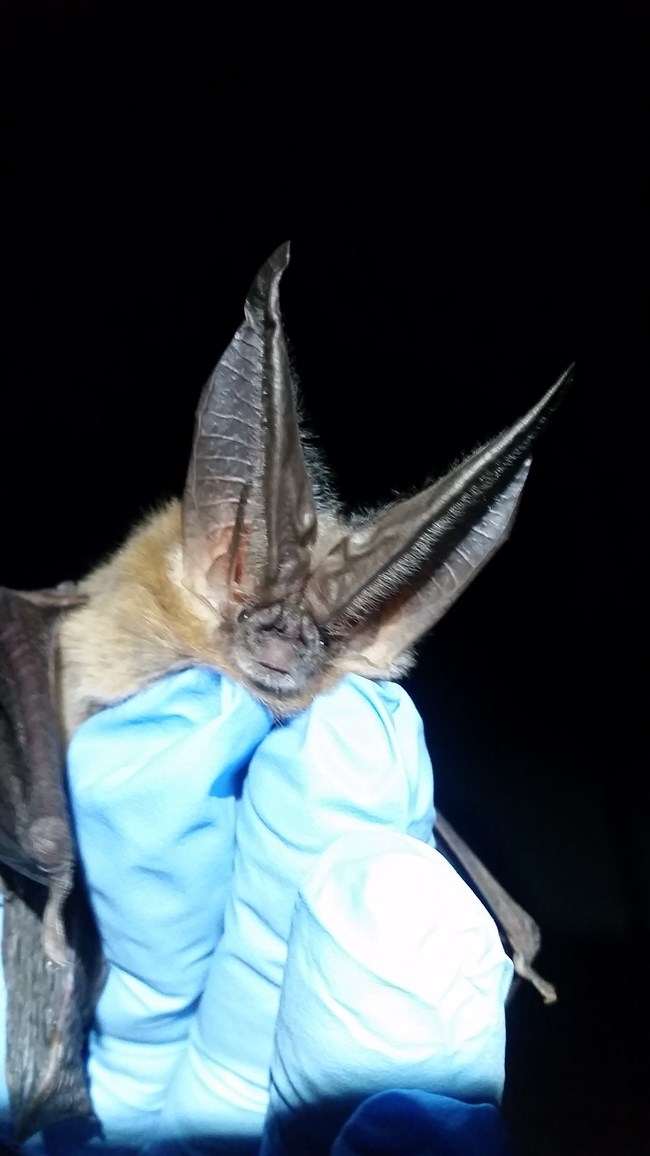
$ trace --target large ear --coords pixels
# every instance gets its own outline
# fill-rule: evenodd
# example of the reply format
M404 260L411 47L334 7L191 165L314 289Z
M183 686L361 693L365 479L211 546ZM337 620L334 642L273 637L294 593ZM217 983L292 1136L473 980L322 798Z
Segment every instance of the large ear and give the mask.
M530 447L550 415L573 371L570 367L527 414L498 437L481 447L443 477L419 494L395 504L353 528L334 547L311 576L306 595L316 621L334 634L349 638L343 667L375 677L399 673L399 658L442 616L506 539L511 528L528 471Z
M288 242L276 251L258 273L247 295L244 320L204 388L197 414L193 450L183 501L185 583L214 605L232 601L275 601L288 599L304 587L309 564L310 547L316 532L316 514L311 486L304 461L279 306L279 282L289 260Z

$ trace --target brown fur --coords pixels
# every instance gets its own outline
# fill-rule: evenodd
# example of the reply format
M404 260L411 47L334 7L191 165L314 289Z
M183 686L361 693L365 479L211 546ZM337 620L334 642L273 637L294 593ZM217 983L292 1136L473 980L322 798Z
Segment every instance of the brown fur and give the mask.
M137 526L121 548L79 584L78 592L87 598L87 603L64 617L59 636L59 677L61 716L67 740L84 719L97 709L126 698L165 675L191 666L202 665L221 671L237 681L246 681L228 657L229 607L225 600L220 612L186 586L183 579L182 515L181 502L174 500ZM327 514L319 519L319 541L313 557L318 562L344 530ZM301 709L318 693L341 678L342 669L334 670L309 692L285 700L283 714ZM267 704L277 710L277 699L269 698ZM264 699L258 687L254 689L256 697Z

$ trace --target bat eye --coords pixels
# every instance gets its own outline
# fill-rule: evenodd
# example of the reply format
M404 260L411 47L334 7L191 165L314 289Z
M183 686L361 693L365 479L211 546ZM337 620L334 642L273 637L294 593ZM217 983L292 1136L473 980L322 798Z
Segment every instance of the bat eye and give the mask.
M237 622L245 622L250 616L250 609L245 607L239 613L237 617Z

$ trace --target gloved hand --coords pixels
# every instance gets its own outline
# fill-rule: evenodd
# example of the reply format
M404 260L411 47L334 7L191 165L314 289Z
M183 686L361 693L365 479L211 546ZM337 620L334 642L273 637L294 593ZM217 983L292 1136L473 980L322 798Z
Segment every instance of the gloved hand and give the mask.
M339 1138L340 1152L357 1152L365 1097L394 1087L436 1093L432 1121L444 1098L497 1104L503 1083L504 1023L503 1004L512 973L495 928L482 906L432 847L432 777L419 717L399 686L350 677L287 723L273 727L268 711L228 679L207 670L189 670L169 678L87 721L74 736L69 753L70 788L78 839L110 970L88 1049L91 1094L104 1134L89 1147L145 1151L153 1156L214 1151L215 1140L224 1140L224 1151L277 1153L328 1152L341 1126L362 1105ZM47 1152L77 1156L64 1128L46 1139Z

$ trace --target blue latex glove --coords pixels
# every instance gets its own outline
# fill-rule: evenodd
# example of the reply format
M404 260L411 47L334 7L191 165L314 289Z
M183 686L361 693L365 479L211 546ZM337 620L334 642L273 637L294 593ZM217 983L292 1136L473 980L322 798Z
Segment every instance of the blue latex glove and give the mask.
M468 1104L432 1093L417 1091L392 1090L379 1093L365 1100L343 1128L331 1151L331 1156L512 1156L512 1149L504 1131L498 1111L492 1104Z
M166 679L126 702L92 717L75 735L69 753L70 786L79 842L110 969L90 1041L89 1071L93 1101L111 1151L123 1145L154 1154L209 1151L218 1136L269 1152L298 1151L302 1123L325 1094L345 1101L345 1112L304 1140L306 1152L326 1151L344 1119L371 1092L393 1086L421 1089L463 1099L498 1101L503 1079L503 1002L511 974L495 929L483 909L431 846L432 778L419 718L403 690L351 676L288 724L273 728L268 713L242 689L210 671L192 670ZM47 1139L46 1151L75 1156L65 1129Z

